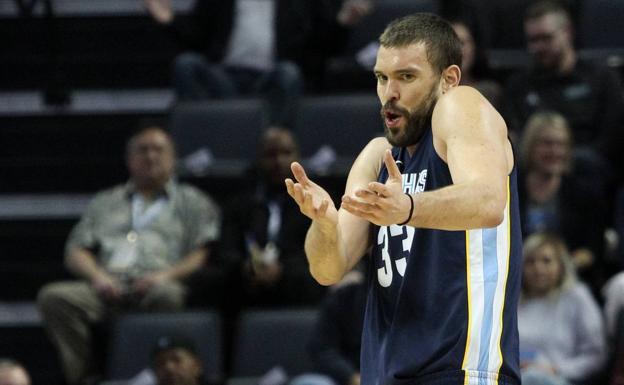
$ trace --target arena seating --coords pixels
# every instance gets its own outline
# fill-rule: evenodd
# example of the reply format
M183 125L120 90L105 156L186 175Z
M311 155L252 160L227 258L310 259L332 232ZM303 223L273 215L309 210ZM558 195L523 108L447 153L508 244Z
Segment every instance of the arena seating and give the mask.
M200 312L130 314L122 315L113 322L107 363L107 379L114 380L129 379L150 366L151 353L158 337L165 335L180 335L192 340L195 344L202 362L205 377L212 383L218 383L224 379L223 341L222 322L219 312L204 310Z
M289 376L297 375L312 369L306 350L306 345L313 328L317 315L317 309L288 309L256 310L244 310L240 316L234 336L231 375L228 383L232 385L255 384L258 378L276 367L280 367Z
M258 135L268 122L259 99L176 104L170 85L170 64L180 47L145 14L140 0L51 0L55 18L47 18L42 1L37 1L32 12L20 12L14 0L0 1L0 34L2 38L0 106L0 232L0 356L13 356L26 364L38 384L60 385L61 376L55 353L44 332L33 303L37 292L44 283L70 277L63 265L63 245L68 234L94 192L127 179L123 155L126 138L143 118L167 118L178 144L181 179L193 182L221 202L246 185L241 176L254 157ZM188 325L198 339L212 342L201 345L206 358L212 379L236 385L247 385L280 364L289 376L309 369L304 344L316 315L316 309L244 310L234 327L232 342L220 314L205 306L206 296L195 293L193 303L201 312L171 318L167 315L129 315L115 323L107 367L110 378L124 378L145 367L152 336L173 326ZM312 174L319 183L342 191L346 170L367 141L383 133L371 70L356 62L355 55L375 39L389 20L404 14L419 11L438 12L440 0L375 0L376 10L351 32L345 53L331 58L319 95L309 95L302 101L293 130L300 142L306 165L320 165ZM624 69L624 34L620 33L624 12L624 0L568 0L578 7L579 56ZM502 17L496 19L495 38L487 52L497 79L504 80L509 73L530 64L521 38L521 11L529 0L475 0L480 4L491 4ZM177 12L187 10L193 0L171 0ZM195 167L205 165L206 153L213 157L207 168ZM141 361L123 360L125 353ZM127 336L127 330L140 330Z

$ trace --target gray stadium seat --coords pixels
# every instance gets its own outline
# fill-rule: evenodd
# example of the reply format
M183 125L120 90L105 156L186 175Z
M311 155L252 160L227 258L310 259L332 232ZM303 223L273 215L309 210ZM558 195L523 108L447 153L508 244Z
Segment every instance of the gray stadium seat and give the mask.
M310 361L307 356L306 345L317 317L317 311L312 309L272 309L270 310L246 310L240 316L233 348L233 355L230 384L240 384L245 383L245 379L260 377L274 367L281 366L289 376L297 375L311 369Z
M128 314L120 316L113 324L107 360L107 370L106 377L110 380L121 380L130 378L149 366L151 351L158 337L169 334L186 336L194 341L203 364L205 377L210 381L219 382L223 377L222 340L222 320L216 311L202 311L201 312Z
M355 95L316 97L307 98L301 103L294 129L295 135L299 140L303 159L312 157L324 146L329 146L335 154L337 158L328 171L343 172L345 168L349 168L354 159L368 142L376 136L383 136L383 125L380 113L380 102L372 92L366 95Z
M234 172L241 172L255 157L256 147L258 138L262 130L268 126L268 120L264 107L264 102L258 99L235 99L231 100L215 100L179 103L173 110L171 117L171 132L177 145L178 155L183 160L182 165L187 167L181 171L190 171L195 174L201 174L201 166L198 172L193 168L193 164L188 162L190 156L195 155L196 164L214 167L232 168ZM210 163L206 165L197 155L202 150L209 152Z

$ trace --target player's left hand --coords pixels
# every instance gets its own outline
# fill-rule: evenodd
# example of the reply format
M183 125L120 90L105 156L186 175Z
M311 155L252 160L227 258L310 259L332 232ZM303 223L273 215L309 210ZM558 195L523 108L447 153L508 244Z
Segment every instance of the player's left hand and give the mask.
M366 188L362 188L355 191L353 196L348 195L342 196L342 208L354 215L360 217L380 226L386 226L404 222L407 218L409 214L411 205L410 200L403 191L402 175L393 158L390 150L386 150L383 157L384 163L388 171L389 176L385 184L377 182L370 182Z

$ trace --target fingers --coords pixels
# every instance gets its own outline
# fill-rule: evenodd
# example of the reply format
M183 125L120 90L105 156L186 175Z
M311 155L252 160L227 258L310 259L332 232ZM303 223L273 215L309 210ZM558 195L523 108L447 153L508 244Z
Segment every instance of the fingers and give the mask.
M296 180L300 183L304 185L309 185L310 181L303 167L298 162L295 162L291 163L291 170Z
M305 195L306 195L305 191L303 187L300 183L296 183L293 187L294 193L293 197L298 205L301 206L305 206ZM311 200L311 196L309 199Z
M325 214L329 205L328 199L323 199L317 207L315 207L313 195L305 190L299 185L298 187L301 189L301 193L302 203L300 206L303 213L307 215L313 219L317 219Z
M379 207L373 204L355 200L355 199L345 195L342 199L342 203L341 207L348 212L356 216L369 221L376 224L378 217Z
M350 212L355 213L355 212L360 213L371 214L377 212L381 207L375 203L368 201L357 200L353 198L345 195L342 199L342 203L341 207Z
M401 173L394 159L393 159L391 151L389 149L385 151L383 158L385 164L388 171L389 177L389 179L398 179L400 180L402 178Z
M289 178L286 178L285 181L287 192L290 196L294 198L294 188L295 182L293 182L293 180Z
M294 199L296 203L300 206L303 204L304 199L304 195L303 186L299 183L295 183L292 179L288 178L285 181L286 186L288 194Z
M390 191L386 185L378 182L372 182L368 184L369 191L370 190L375 196L382 197L387 197L391 195Z
M305 190L304 186L300 183L295 183L292 179L288 178L285 181L288 194L293 198L300 208L301 212L313 219L325 214L328 208L330 203L327 199L323 199L320 203L318 207L315 207L313 194Z

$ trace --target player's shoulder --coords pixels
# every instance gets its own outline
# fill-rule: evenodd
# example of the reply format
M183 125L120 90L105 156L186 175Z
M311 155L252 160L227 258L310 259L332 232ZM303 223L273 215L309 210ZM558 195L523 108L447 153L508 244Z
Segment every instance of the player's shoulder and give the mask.
M433 111L432 124L435 132L437 127L441 127L454 126L462 122L473 122L482 120L486 120L492 122L502 123L502 118L500 114L478 90L469 86L460 86L452 88L440 96Z
M383 156L384 152L388 149L392 149L392 146L385 137L378 137L371 139L361 152L361 156L368 160L382 161Z
M468 86L458 86L450 89L441 95L440 96L434 110L434 115L438 112L446 113L450 111L461 110L471 110L475 108L482 107L491 106L485 97L475 88Z
M381 136L380 137L376 137L370 140L368 144L366 145L365 150L374 151L382 151L382 152L386 149L392 148L392 146L385 137Z

